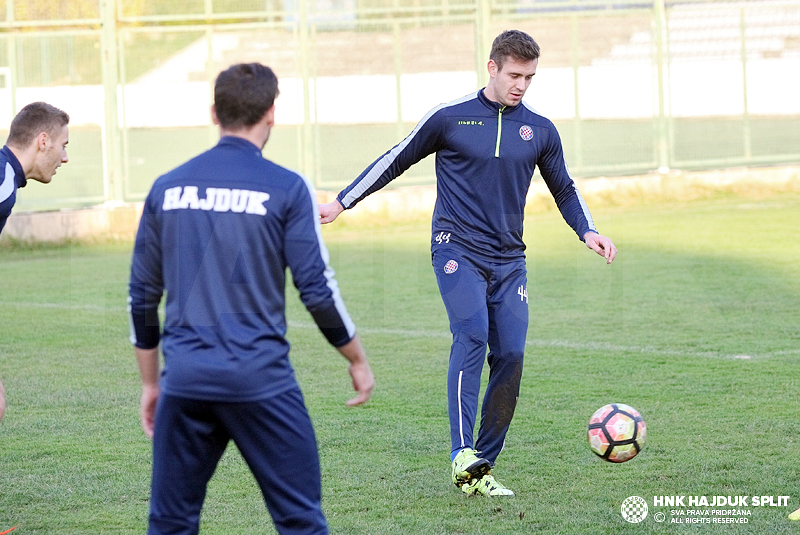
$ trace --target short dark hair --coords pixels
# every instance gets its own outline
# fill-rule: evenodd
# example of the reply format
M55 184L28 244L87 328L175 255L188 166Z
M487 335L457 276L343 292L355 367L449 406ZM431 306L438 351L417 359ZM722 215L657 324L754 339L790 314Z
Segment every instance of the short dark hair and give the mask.
M526 33L518 30L506 30L496 37L493 43L489 58L494 61L500 71L507 57L511 57L519 61L531 61L539 58L540 54L540 47L532 37Z
M233 65L219 74L215 82L214 95L214 102L217 120L222 127L234 131L253 126L261 120L266 112L273 106L275 98L279 95L277 77L269 67L256 63Z
M44 102L33 102L23 107L11 122L9 135L5 144L22 149L28 147L41 132L46 132L50 137L55 137L63 127L69 123L69 115L62 110Z

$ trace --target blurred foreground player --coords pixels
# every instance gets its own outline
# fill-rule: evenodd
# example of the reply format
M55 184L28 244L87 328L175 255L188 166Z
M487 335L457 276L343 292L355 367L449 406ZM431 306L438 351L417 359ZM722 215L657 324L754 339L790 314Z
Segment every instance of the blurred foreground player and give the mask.
M5 146L0 151L0 231L1 233L16 201L16 190L25 186L28 178L45 184L49 183L60 165L68 162L67 147L69 134L68 129L69 117L67 113L49 104L42 102L35 102L24 106L12 121ZM5 392L0 380L0 422L6 409Z
M433 215L431 240L432 262L441 295L448 314L452 339L448 375L448 407L451 441L451 479L464 493L488 496L513 496L513 492L495 480L490 471L503 447L519 396L528 321L528 298L523 225L526 196L537 165L563 217L585 244L611 264L617 251L610 239L597 233L590 214L567 169L560 140L554 125L522 101L536 71L540 52L538 44L526 33L509 29L495 38L487 66L490 78L486 88L430 110L408 137L375 161L331 202L320 206L320 221L328 223L428 155L436 152L437 198ZM473 442L482 368L486 359L491 370L481 409L481 421L477 440Z
M315 197L310 184L302 177L263 158L262 152L274 123L274 100L278 94L277 79L270 68L256 63L233 65L216 79L212 116L220 128L220 142L213 148L157 179L147 197L135 244L131 271L129 304L132 322L132 337L143 383L140 413L144 432L153 438L153 463L148 535L198 533L200 514L208 482L229 442L233 440L255 477L279 535L328 534L327 524L321 508L321 476L315 433L288 358L289 344L286 339L285 298L286 267L290 269L300 297L328 341L350 362L349 371L357 396L347 403L354 406L368 401L375 383L367 358L340 296L320 233ZM161 339L157 309L164 290L167 294L162 348L165 364L159 380L158 346Z

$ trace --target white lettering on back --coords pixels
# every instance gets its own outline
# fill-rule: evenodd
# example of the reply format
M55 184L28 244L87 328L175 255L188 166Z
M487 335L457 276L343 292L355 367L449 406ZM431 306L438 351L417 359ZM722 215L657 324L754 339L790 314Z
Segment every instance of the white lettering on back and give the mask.
M263 204L265 202L270 198L270 194L263 192L249 192L251 193L249 201L247 207L246 212L249 214L266 215L267 211Z
M242 213L261 215L267 215L267 210L264 204L270 197L269 193L240 189L233 189L208 187L205 191L205 198L199 199L197 186L187 186L183 187L175 187L165 190L162 208L165 211L179 209L197 209L208 211Z
M162 207L164 211L178 208L178 204L180 201L181 191L181 187L168 188L170 189L165 190L164 195L164 199Z

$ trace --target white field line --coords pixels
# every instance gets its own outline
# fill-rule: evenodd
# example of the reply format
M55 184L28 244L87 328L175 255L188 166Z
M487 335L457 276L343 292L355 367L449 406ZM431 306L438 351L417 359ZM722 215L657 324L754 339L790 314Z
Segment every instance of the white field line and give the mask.
M800 354L800 348L756 354L731 354L712 351L693 351L645 346L615 344L604 342L580 342L565 340L551 340L528 338L526 342L526 346L540 348L561 348L582 351L597 351L621 353L638 353L652 355L686 357L695 357L748 360L779 356ZM37 308L65 310L81 310L105 313L126 313L126 309L122 307L106 307L88 304L35 303L31 302L0 302L0 307ZM359 328L358 332L366 334L389 335L407 338L430 339L451 339L450 333L445 331L434 331L399 329L373 328ZM314 323L306 322L288 321L288 327L296 329L318 329Z
M732 354L710 351L691 351L676 349L666 349L649 346L622 345L603 342L580 342L565 340L551 340L528 338L525 346L540 348L562 348L581 351L593 351L637 353L652 355L730 359L751 360L783 355L800 354L800 349L785 350L756 354ZM450 339L451 335L447 332L418 331L395 329L388 329L358 328L359 332L368 334L391 335L410 338L443 338ZM300 324L293 322L289 322L289 327L316 328L314 324Z
M6 302L0 301L0 308L10 307L25 308L53 309L60 310L82 310L96 312L125 312L125 307L106 307L98 305L86 304L43 303L27 302Z

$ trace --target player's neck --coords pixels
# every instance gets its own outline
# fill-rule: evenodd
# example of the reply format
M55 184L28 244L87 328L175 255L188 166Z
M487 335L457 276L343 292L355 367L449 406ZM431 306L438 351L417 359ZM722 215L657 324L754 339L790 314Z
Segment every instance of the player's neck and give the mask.
M234 130L225 128L220 125L220 137L231 136L242 138L252 143L262 151L270 135L272 126L274 125L274 104L264 115L261 120L251 126Z
M33 168L38 147L36 144L32 143L28 147L23 149L10 145L6 145L19 162L26 177L30 174Z
M262 132L254 132L251 130L243 130L233 131L220 129L220 138L227 137L236 137L248 141L263 151L263 149L270 134L266 132L266 138Z

